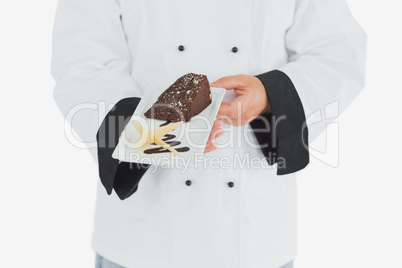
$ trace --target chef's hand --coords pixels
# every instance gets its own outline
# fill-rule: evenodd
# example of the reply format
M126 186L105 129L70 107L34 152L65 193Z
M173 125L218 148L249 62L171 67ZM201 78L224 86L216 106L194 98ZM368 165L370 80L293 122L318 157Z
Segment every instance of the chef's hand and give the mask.
M216 138L224 134L224 129L221 128L222 124L223 126L223 121L219 120L218 120L216 121L215 121L208 139L205 150L204 149L204 154L217 149L217 145L214 141Z
M218 118L223 120L225 123L236 126L241 126L250 122L261 114L271 113L271 107L264 86L260 80L256 77L248 75L235 75L233 76L222 77L209 85L213 87L220 87L229 90L233 89L237 96L231 103L223 102L222 103L218 112Z

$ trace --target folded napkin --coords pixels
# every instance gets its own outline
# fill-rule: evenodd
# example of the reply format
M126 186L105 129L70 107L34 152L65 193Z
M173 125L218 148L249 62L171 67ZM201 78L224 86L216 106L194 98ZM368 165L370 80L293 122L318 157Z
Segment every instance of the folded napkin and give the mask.
M116 159L112 158L112 154L118 143L120 136L135 110L138 105L140 98L133 97L120 100L109 112L104 119L97 133L97 143L98 155L99 173L100 179L108 194L110 195L113 189L121 200L123 200L127 198L137 191L139 182L149 167L150 165L145 164L122 162ZM124 123L121 122L123 118Z

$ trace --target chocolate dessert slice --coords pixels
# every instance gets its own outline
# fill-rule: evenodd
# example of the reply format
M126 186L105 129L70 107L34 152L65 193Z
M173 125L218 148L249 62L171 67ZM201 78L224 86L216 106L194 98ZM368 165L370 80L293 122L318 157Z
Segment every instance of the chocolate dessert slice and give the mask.
M212 97L209 82L206 75L189 73L176 80L176 82L163 92L149 110L144 113L145 117L161 120L165 120L171 122L186 121L186 122L190 121L192 117L200 113L212 103Z

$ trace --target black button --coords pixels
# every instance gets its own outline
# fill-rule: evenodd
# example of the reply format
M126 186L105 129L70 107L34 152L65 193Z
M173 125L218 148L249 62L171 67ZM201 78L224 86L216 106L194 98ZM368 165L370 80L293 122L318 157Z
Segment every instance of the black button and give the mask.
M233 47L232 50L233 53L237 53L238 52L238 48L237 47Z
M187 186L190 186L192 184L191 180L187 180L186 183Z
M183 45L180 45L178 48L179 51L184 51L185 49Z
M234 183L232 182L228 182L228 186L231 188L234 187Z

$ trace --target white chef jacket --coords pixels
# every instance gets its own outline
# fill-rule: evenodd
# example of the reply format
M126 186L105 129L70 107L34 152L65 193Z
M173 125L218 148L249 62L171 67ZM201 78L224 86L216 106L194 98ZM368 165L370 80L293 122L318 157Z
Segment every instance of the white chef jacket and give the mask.
M57 83L54 92L56 102L82 141L86 141L96 159L95 135L105 114L101 112L101 105L110 108L120 100L132 97L140 97L150 85L172 83L183 74L191 72L206 74L211 82L223 76L238 74L256 75L277 69L290 78L302 103L306 117L335 101L339 101L339 110L343 111L363 87L366 40L365 34L353 18L344 0L165 0L59 0L53 36L52 74ZM216 141L223 144L232 134L237 144L209 153L206 157L229 157L232 166L228 168L214 168L210 166L189 169L184 172L173 168L159 168L154 171L148 170L142 178L136 192L122 202L115 193L108 195L100 183L98 189L93 244L94 251L125 267L158 268L276 268L294 259L296 252L296 173L278 176L274 165L270 168L235 165L236 155L263 158L263 153L246 142L246 136L256 143L253 133L245 134L250 125L230 130ZM322 132L329 121L316 123L309 131L310 142ZM71 116L70 112L79 104L96 104Z

